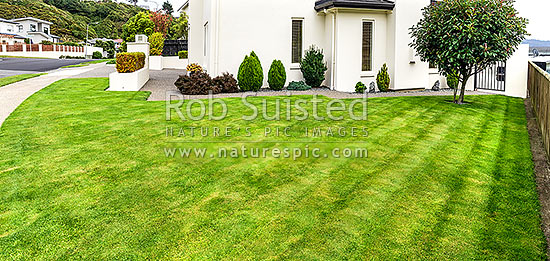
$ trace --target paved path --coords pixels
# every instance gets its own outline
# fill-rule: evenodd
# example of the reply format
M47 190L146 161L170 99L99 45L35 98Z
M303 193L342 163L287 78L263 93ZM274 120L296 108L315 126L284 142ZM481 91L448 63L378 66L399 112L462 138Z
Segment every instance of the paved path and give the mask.
M85 73L103 65L102 63L98 65L92 65L84 67L61 69L52 72L46 75L14 83L0 88L0 127L9 115L24 101L33 94L51 84L59 80L76 75Z

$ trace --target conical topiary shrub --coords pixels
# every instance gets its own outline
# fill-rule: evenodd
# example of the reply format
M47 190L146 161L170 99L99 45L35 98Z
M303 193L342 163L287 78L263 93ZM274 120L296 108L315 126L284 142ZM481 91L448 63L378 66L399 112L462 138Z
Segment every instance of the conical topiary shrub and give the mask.
M315 88L320 87L325 79L325 75L327 70L327 67L324 61L324 55L322 50L312 45L305 53L304 57L300 63L300 68L304 78L306 84L310 86Z
M273 90L279 90L283 89L286 83L286 72L283 63L279 60L274 60L271 65L270 69L268 73L268 81L269 87Z
M386 92L389 90L390 82L390 77L388 73L387 65L385 63L377 75L377 85L380 91L382 92Z
M258 58L253 51L250 56L245 56L245 58L241 64L239 68L238 76L237 77L239 86L242 91L258 91L262 87L263 83L263 71L260 63Z

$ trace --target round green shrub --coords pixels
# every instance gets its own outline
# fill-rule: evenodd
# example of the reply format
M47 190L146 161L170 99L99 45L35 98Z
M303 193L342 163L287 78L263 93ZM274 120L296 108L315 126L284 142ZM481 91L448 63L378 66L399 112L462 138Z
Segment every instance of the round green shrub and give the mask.
M355 91L358 93L364 93L367 88L366 85L361 82L358 82L355 87Z
M283 63L279 60L274 60L271 65L270 69L268 73L268 79L269 87L273 90L279 90L283 89L286 83L286 72Z
M325 75L327 70L327 67L324 61L324 55L322 50L312 45L308 50L306 50L304 58L300 61L300 68L304 78L306 84L312 87L320 87L325 79Z
M92 55L92 59L101 59L102 57L102 53L98 51L94 51Z
M389 90L390 82L390 77L388 73L387 65L385 63L377 75L377 85L380 91L382 92L386 92Z
M312 87L308 85L304 82L302 81L298 81L300 82L292 81L294 82L290 82L288 88L287 86L287 90L291 90L300 91L310 90Z
M239 68L238 75L237 77L239 86L242 91L258 91L262 87L263 83L263 71L259 60L253 51L250 56L246 56L244 60L241 64Z

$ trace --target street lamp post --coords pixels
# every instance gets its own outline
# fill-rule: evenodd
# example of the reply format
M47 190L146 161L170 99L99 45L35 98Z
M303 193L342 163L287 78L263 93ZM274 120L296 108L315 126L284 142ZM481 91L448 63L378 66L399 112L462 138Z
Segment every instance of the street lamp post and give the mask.
M88 23L86 29L86 35L85 52L85 58L88 58L86 57L88 53L88 39L89 33L88 28L89 30L89 25L95 25L100 23L98 22L91 22L93 23Z

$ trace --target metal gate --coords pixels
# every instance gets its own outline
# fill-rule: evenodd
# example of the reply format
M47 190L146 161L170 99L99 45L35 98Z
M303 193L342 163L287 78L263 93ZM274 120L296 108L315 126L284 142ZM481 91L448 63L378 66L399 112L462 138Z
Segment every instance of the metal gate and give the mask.
M506 62L498 62L489 66L484 70L476 74L474 84L476 89L488 90L497 91L505 91L506 85Z

